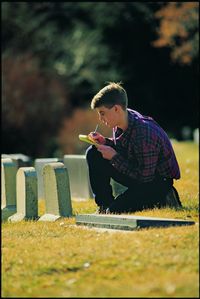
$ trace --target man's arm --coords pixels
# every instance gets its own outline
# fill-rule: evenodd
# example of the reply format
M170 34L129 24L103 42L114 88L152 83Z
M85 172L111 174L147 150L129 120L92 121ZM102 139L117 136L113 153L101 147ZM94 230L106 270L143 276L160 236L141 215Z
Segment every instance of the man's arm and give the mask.
M134 179L137 179L143 182L148 182L152 180L155 176L155 172L157 164L159 148L157 147L156 142L154 142L150 139L146 140L144 135L142 139L141 136L133 136L135 137L130 139L130 143L129 150L126 157L119 153L113 156L110 162L114 168L116 168L119 172L124 174Z
M114 140L113 142L112 138L107 138L106 136L105 141L105 145L109 146L114 147Z

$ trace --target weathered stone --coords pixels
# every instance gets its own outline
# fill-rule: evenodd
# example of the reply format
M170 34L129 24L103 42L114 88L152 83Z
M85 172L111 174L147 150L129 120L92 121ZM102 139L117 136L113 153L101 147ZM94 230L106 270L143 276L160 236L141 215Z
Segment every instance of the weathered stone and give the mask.
M154 217L134 216L128 215L107 215L87 214L83 214L81 215L77 215L76 218L76 224L79 225L83 225L104 228L124 230L136 230L141 228L158 227L180 226L181 225L191 225L195 224L195 222L186 220L178 219L158 218Z
M56 158L37 158L39 159L35 159L35 161L34 165L37 173L38 181L38 199L44 199L44 190L42 174L43 168L46 164L53 162L62 162L62 159Z
M34 167L21 167L17 172L17 213L8 218L8 220L13 222L15 221L26 220L30 219L34 220L38 218L38 210L37 189L37 175L35 170Z
M88 168L85 155L64 155L64 163L68 170L70 183L70 186L72 198L81 199L86 199L93 198L93 194L90 185L89 179Z
M192 137L192 131L191 127L187 126L183 126L181 130L182 138L184 140L190 140Z
M1 160L1 184L2 188L1 197L1 205L2 221L7 220L9 216L13 215L16 211L16 179L17 167L16 162L12 161L12 159L8 158L4 158L2 159Z
M17 154L2 154L2 158L3 157L11 158L15 163L16 161L17 167L17 168L24 167L28 167L32 166L32 159L30 157L20 153L15 153Z
M198 144L199 144L199 128L196 128L193 132L193 141Z
M50 163L44 166L43 171L44 190L44 194L46 206L46 214L40 217L39 221L54 221L62 217L68 217L72 215L71 197L68 173L67 169L64 164L59 162L55 163Z

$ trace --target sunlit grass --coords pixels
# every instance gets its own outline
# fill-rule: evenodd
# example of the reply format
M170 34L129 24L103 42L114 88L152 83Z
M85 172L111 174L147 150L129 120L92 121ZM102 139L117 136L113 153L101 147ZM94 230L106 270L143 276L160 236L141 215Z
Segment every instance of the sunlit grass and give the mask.
M94 229L75 226L75 214L92 213L96 210L95 202L90 199L80 202L72 201L73 211L73 217L61 219L53 223L28 221L22 221L18 223L2 223L2 297L118 297L165 297L169 298L186 297L199 297L199 268L198 263L199 259L198 240L199 233L198 218L199 179L198 164L198 146L192 143L173 143L181 169L182 176L181 180L175 182L183 204L183 209L179 210L169 209L156 209L139 212L133 214L155 217L191 219L198 223L192 226L161 228L154 228L128 232L109 230ZM43 214L45 210L44 200L39 202L39 215Z

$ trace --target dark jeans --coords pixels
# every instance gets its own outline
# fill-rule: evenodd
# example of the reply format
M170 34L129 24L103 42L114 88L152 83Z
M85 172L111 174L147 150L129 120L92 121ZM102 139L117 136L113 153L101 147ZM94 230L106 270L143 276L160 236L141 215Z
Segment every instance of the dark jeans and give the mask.
M173 179L168 179L157 177L152 181L147 183L142 183L128 177L120 173L111 165L109 161L103 158L101 154L96 148L95 146L90 146L86 152L86 159L88 164L90 183L94 196L97 205L105 208L109 207L110 212L132 212L142 210L146 208L160 207L164 207L166 203L165 199L167 194L173 186ZM129 187L126 191L114 198L112 192L112 187L110 183L111 178L123 185Z

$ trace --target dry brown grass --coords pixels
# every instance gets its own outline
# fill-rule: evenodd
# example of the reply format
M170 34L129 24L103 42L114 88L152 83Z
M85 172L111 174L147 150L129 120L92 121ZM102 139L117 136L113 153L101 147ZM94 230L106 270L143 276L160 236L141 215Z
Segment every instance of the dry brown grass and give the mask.
M18 223L3 223L2 228L2 296L6 298L15 297L34 297L38 298L45 297L161 297L169 298L186 297L199 297L199 251L198 244L199 240L198 211L198 146L191 143L175 143L174 147L181 167L182 179L176 182L176 186L181 196L184 208L178 211L172 209L148 210L135 214L162 217L192 219L198 223L192 226L144 229L139 231L124 232L120 231L104 230L76 227L74 217L62 219L54 223L46 223L30 221L22 221ZM92 199L82 202L73 201L73 213L93 213L96 208ZM40 215L44 210L44 204L40 201Z

